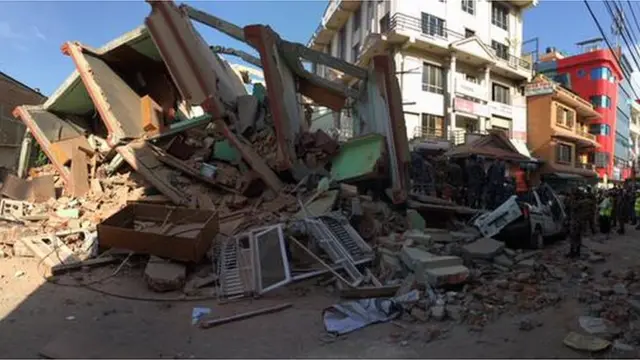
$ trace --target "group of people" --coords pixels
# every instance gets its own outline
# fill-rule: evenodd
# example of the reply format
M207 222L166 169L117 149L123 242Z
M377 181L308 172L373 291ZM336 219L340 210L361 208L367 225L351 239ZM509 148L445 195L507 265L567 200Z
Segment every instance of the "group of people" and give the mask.
M612 228L617 228L617 234L625 234L625 225L629 223L640 231L640 189L636 190L632 183L625 186L619 186L606 190L595 190L590 187L579 187L572 189L570 193L565 195L565 206L567 217L570 242L570 250L567 257L579 257L582 243L582 236L585 231L589 231L593 234L597 234L596 225L596 220L600 231L608 238Z
M492 210L516 193L516 182L514 178L506 176L506 163L501 160L492 160L488 163L483 159L473 154L464 161L463 166L441 154L424 156L415 150L411 155L411 178L413 182L413 190L417 193L433 196L449 200L458 205L463 205L474 208L484 208Z

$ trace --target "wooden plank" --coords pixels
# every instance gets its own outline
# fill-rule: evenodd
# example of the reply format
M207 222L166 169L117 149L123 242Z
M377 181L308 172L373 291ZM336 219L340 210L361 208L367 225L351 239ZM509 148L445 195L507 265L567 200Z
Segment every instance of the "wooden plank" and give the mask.
M75 263L63 264L54 265L51 269L52 275L57 275L65 273L70 271L79 270L85 267L91 268L115 263L121 260L110 256L106 256L101 258L91 259Z
M71 195L74 197L81 197L90 191L88 167L87 158L86 153L82 151L78 146L72 151L71 170Z
M206 329L220 325L232 322L243 320L261 315L273 313L281 311L289 308L293 306L292 302L279 305L275 306L261 309L236 315L228 317L211 320L202 320L199 322L199 326L204 329Z
M51 199L56 197L55 183L53 175L45 175L38 177L34 178L29 181L29 187L28 200L31 202L45 202Z
M76 137L52 143L51 146L51 151L53 155L56 159L55 160L62 164L66 164L72 160L72 156L74 149L80 147L86 150L90 151L91 147L86 137L81 135Z
M373 286L369 286L353 288L340 288L340 296L344 298L354 298L363 299L370 298L387 297L391 297L397 292L401 285L390 285L381 287Z
M163 163L171 167L180 171L186 175L190 177L213 186L220 189L233 193L239 193L234 189L220 184L214 180L210 178L206 177L202 175L196 170L192 168L187 165L181 160L169 154L163 150L153 145L149 144L149 145L152 150L156 155L158 160Z

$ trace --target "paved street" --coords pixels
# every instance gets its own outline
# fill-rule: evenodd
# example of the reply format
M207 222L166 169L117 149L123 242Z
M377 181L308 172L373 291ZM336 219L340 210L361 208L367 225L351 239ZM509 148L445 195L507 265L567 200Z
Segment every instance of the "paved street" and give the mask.
M560 255L566 250L567 243L551 244L540 259L564 276L556 290L561 299L556 305L531 313L503 313L496 316L481 330L449 320L417 322L407 315L391 323L373 325L340 338L329 337L323 330L321 310L339 300L326 289L316 285L315 279L305 284L296 284L263 299L220 305L214 300L187 303L183 302L135 301L109 297L85 289L44 284L37 270L37 260L22 258L5 259L0 262L1 294L0 350L5 357L36 357L44 347L59 357L167 357L171 358L208 357L462 357L589 357L588 353L577 352L562 344L568 331L580 331L577 317L598 311L609 319L619 309L618 330L612 336L628 342L637 340L629 326L634 323L627 305L617 309L623 299L615 296L620 282L630 295L640 294L640 283L636 282L637 260L640 253L639 232L632 230L624 236L616 236L606 242L584 241L590 252L578 263L570 263ZM286 311L203 330L191 325L192 307L210 307L217 317L280 303L284 300L294 302L294 307ZM145 290L140 273L142 268L132 267L101 283L99 288L131 296L159 296ZM99 279L113 272L115 266L77 275ZM620 357L625 354L611 351L602 356Z

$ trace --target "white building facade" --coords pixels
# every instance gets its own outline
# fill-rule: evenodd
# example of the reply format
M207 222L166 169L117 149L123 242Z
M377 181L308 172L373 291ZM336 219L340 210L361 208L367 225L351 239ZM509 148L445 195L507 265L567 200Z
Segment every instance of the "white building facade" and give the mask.
M526 99L524 95L524 85L532 77L532 60L520 58L522 48L523 12L528 8L536 5L538 1L438 0L387 0L360 1L330 0L320 24L309 43L310 47L365 67L374 54L389 53L394 55L399 82L402 90L408 139L427 137L446 137L458 143L464 142L464 133L482 132L492 128L506 130L512 138L526 141ZM335 78L336 74L318 65L314 71L320 75Z

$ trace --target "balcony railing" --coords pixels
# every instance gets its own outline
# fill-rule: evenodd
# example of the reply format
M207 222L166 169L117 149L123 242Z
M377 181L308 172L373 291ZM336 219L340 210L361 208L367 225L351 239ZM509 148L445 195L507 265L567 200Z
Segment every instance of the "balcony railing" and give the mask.
M380 19L380 33L386 33L395 30L407 30L419 32L426 36L451 42L457 41L465 38L465 35L430 22L423 22L421 19L401 13L396 13L389 18L389 13ZM530 62L524 59L508 54L499 54L489 44L485 44L497 58L511 65L509 66L523 68L527 70L531 70L532 66Z
M577 129L576 132L578 135L589 139L593 141L596 141L596 136L587 132L583 130Z
M433 128L417 126L414 130L412 139L423 140L439 140L448 141L453 144L457 145L465 143L468 132L463 129L459 129L446 131L446 130L439 128Z
M596 166L594 164L588 163L575 163L575 167L581 169L591 170L595 171L596 170Z

